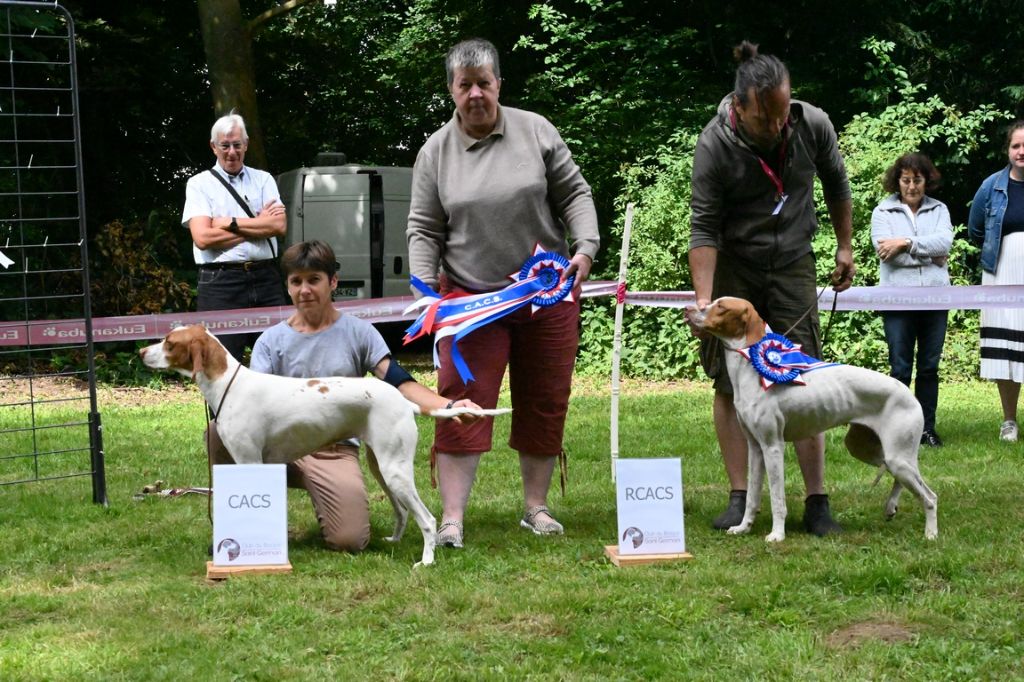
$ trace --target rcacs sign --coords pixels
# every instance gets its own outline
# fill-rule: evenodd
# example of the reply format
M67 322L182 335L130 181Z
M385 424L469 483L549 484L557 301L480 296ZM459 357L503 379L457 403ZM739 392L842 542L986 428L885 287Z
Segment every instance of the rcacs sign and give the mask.
M683 516L683 494L680 459L617 459L616 471L619 555L673 554L686 552Z

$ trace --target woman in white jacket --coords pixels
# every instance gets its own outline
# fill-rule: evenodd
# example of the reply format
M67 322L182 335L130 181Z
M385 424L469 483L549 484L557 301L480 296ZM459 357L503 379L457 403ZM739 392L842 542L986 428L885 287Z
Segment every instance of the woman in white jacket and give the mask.
M949 212L943 203L927 195L938 186L941 176L928 157L918 152L902 155L887 171L883 181L884 188L892 193L880 202L872 213L872 239L880 259L880 284L890 286L945 286L950 284L947 263L953 232ZM892 376L909 386L916 358L915 394L924 412L924 430L921 443L934 447L942 446L942 440L934 429L939 383L938 369L946 332L948 311L942 310L886 311L882 313Z

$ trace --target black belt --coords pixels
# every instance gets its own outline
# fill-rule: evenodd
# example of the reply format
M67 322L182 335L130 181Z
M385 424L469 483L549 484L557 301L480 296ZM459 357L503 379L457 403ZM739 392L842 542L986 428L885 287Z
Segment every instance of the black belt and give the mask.
M275 259L263 259L265 260L253 261L217 262L200 264L198 267L202 270L239 270L248 271L268 267L275 265Z

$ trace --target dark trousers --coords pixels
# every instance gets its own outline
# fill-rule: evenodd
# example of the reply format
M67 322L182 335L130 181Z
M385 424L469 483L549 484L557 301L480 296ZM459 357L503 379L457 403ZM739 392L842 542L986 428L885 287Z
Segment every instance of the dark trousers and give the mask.
M289 304L276 263L246 271L242 269L199 269L197 311L208 311L263 307ZM260 333L243 333L239 334L219 334L218 338L228 351L241 363L245 346L253 346Z
M889 359L892 376L909 387L915 363L915 344L917 349L916 362L915 395L921 405L924 416L924 426L926 430L934 430L939 384L938 369L946 334L948 311L900 311L902 312L882 312L886 339L889 347Z

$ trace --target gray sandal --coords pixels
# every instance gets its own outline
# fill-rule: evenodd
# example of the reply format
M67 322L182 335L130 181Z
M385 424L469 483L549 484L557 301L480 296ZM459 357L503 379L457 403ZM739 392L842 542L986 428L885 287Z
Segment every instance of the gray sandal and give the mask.
M463 525L461 521L443 521L436 534L436 542L439 546L455 548L463 548Z
M564 533L564 528L559 522L555 520L547 506L543 505L539 505L526 510L520 522L521 527L531 530L535 535L560 535ZM551 520L538 520L537 515L545 513L551 516Z

